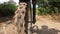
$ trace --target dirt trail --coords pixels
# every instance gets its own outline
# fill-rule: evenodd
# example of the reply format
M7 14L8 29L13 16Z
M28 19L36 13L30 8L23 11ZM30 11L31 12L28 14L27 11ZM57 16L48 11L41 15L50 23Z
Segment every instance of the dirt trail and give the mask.
M55 28L60 30L60 22L58 22L51 20L52 19L48 17L47 19L47 17L37 16L37 20L35 24L36 25L40 28L40 26L45 25L49 27L50 28Z
M60 22L58 22L53 20L53 21L51 16L36 16L36 19L37 20L35 24L32 25L37 25L38 29L37 32L38 34L45 34L46 33L46 34L52 34L53 33L53 34L60 34ZM16 30L17 30L16 26L12 24L8 24L9 25L5 24L6 22L10 22L10 20L7 21L4 21L3 23L0 23L0 34L3 34L3 31L5 34L6 32L4 32L4 29L8 32L7 34L9 33L9 34L17 34ZM36 34L35 32L34 34ZM60 18L60 17L59 17ZM6 25L7 25L7 26ZM5 27L5 28L4 28ZM38 30L39 30L39 31ZM2 33L1 33L2 32Z
M52 17L45 16L47 17L41 16L36 16L37 22L36 20L35 26L36 24L41 31L41 29L45 30L42 28L45 28L41 26L48 26L46 28L47 30L52 29L53 29L57 30L57 34L60 34L60 22L59 22L52 20ZM58 31L59 31L59 32L58 33ZM55 32L55 34L56 34L56 33Z

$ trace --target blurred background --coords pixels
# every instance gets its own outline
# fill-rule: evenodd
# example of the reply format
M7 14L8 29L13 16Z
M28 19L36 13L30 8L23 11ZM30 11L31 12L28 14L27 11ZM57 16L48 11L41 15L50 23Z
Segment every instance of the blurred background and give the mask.
M33 27L37 27L37 30L36 31L37 34L60 34L60 0L36 0L36 23L32 25L37 25ZM14 13L16 10L17 8L19 0L0 0L0 24L1 24L0 26L0 31L1 31L1 25L2 27L5 27L5 24L3 24L3 23L11 23L12 20L12 17L11 16L14 16ZM10 31L10 28L11 28L11 30L13 30L13 28L15 28L16 26L14 26L10 24L7 24L7 28L6 28L7 31L9 29L8 33ZM13 32L10 32L10 33L13 33ZM2 24L1 24L2 23ZM2 24L3 24L3 25ZM7 28L8 28L8 29ZM39 30L39 31L38 31ZM38 33L39 32L39 33Z
M59 15L60 11L60 0L37 0L36 3L36 15ZM0 0L0 16L8 16L13 15L15 10L16 10L19 0Z

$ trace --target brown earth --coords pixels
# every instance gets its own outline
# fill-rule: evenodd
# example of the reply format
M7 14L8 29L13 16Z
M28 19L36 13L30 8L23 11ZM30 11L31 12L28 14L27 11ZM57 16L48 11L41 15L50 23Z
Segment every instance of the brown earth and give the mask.
M35 26L36 24L37 27L36 32L32 33L34 34L38 33L36 34L60 34L60 16L57 16L53 15L55 16L48 15L46 16L36 16L36 20L37 20L35 24L32 25ZM17 34L17 30L16 32L17 29L16 26L11 23L12 20L10 18L12 17L8 18L4 17L6 18L0 18L0 34Z
M37 20L35 24L33 25L36 25L39 29L40 31L41 29L40 33L41 31L41 34L60 34L60 16L55 16L57 15L51 16L52 15L48 15L46 16L36 16L36 20Z

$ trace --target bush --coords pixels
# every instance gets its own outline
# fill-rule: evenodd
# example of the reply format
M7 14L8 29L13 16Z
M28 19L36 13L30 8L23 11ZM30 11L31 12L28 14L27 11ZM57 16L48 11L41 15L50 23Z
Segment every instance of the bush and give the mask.
M0 16L9 16L14 15L14 11L15 11L17 7L16 4L11 4L5 3L7 4L2 3L4 4L0 4Z

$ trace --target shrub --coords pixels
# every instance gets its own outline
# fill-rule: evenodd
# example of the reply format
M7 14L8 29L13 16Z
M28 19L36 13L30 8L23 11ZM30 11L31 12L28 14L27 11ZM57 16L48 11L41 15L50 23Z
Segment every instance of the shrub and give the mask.
M17 7L16 4L11 4L5 3L7 4L2 3L4 4L0 4L0 16L9 16L14 15L14 11L15 11Z

